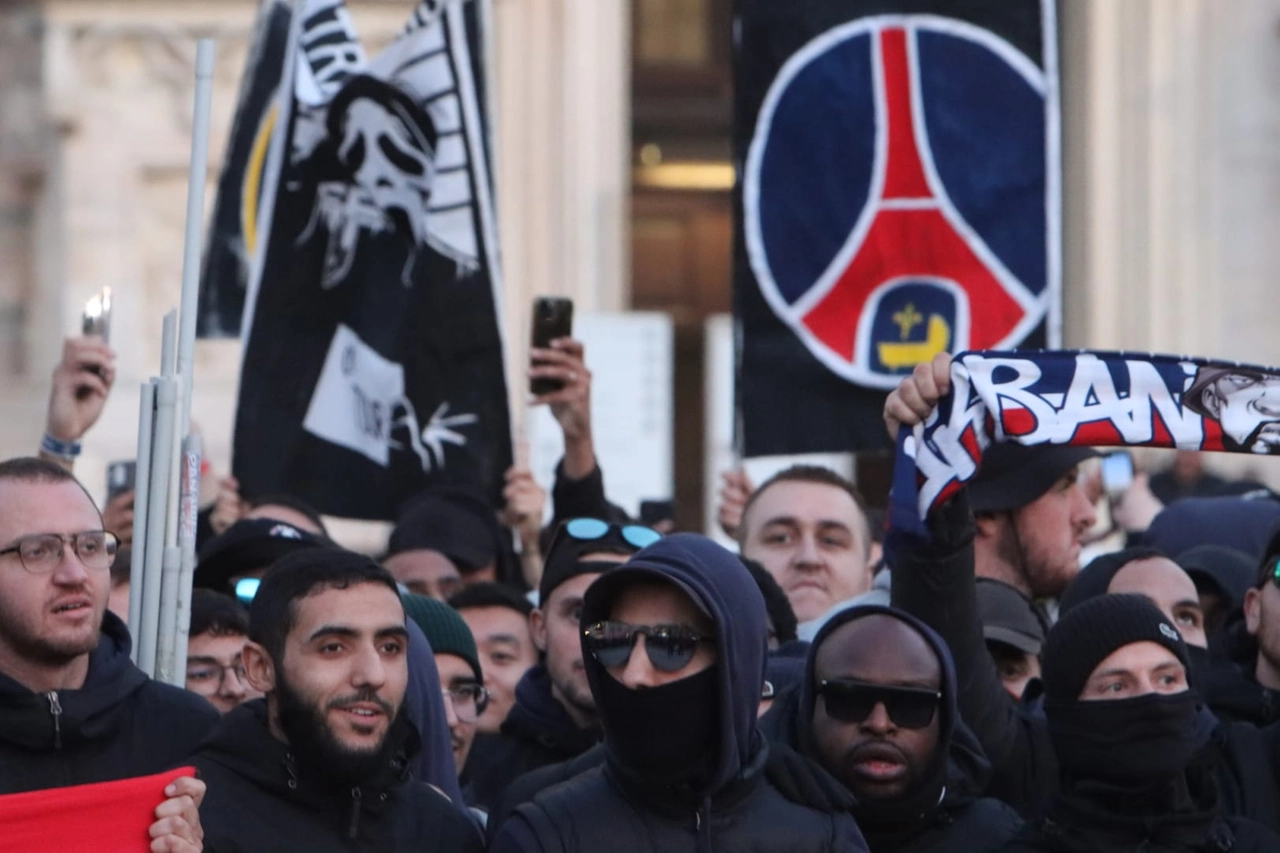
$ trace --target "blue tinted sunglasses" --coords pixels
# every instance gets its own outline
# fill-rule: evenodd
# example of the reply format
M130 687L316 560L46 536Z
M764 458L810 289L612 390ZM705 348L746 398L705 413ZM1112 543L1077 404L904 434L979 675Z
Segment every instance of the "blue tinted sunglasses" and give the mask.
M576 540L583 541L592 541L604 538L613 530L617 531L623 540L637 549L642 549L660 540L663 535L652 529L641 525L614 525L599 519L587 518L577 518L566 521L562 528L565 534Z

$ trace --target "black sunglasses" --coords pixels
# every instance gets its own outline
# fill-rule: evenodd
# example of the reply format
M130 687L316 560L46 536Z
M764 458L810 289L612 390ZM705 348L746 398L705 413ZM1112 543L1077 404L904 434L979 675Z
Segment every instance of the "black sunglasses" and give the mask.
M629 661L637 636L642 634L646 636L645 649L652 666L664 672L675 672L687 665L692 659L699 643L713 642L712 638L704 637L687 626L675 624L659 625L634 625L623 622L606 621L593 624L584 630L586 648L600 664L608 668L625 665Z
M827 715L840 722L861 723L870 716L878 704L883 704L890 719L897 726L910 729L919 729L928 726L933 719L942 696L940 691L930 689L874 684L848 679L822 680L817 693L823 697Z

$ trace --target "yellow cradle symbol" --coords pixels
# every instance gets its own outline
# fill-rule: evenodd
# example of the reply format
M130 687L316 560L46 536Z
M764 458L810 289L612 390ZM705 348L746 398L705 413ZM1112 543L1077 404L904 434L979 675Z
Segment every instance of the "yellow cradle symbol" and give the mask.
M877 344L879 359L886 367L893 370L912 367L932 360L935 355L947 349L951 335L951 330L944 317L936 314L929 316L926 337L923 341L905 342L911 330L925 320L912 303L908 303L903 309L892 316L893 322L899 326L902 342L883 342Z

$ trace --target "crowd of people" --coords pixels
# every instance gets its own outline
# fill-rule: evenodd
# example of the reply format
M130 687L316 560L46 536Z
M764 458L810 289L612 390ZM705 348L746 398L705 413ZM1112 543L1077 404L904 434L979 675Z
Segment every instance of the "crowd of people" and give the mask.
M232 477L215 477L217 494L201 515L184 690L152 681L131 663L128 612L132 495L124 491L99 508L73 474L77 445L97 420L114 380L114 355L97 338L67 342L39 456L0 461L0 794L132 778L190 765L197 771L170 784L150 826L152 851L700 851L1238 851L1280 851L1280 497L1207 477L1188 456L1156 485L1139 472L1123 495L1104 495L1090 448L998 444L987 450L975 479L926 518L927 538L889 527L852 482L827 468L794 465L756 486L741 471L725 474L719 522L737 544L737 554L700 535L646 527L609 501L592 439L590 378L579 342L565 339L535 354L533 372L562 386L541 398L564 430L565 454L549 496L520 463L509 471L502 508L458 487L429 489L402 509L384 552L370 557L337 546L318 513L295 495L242 495ZM925 420L949 389L946 355L906 378L884 407L890 433Z

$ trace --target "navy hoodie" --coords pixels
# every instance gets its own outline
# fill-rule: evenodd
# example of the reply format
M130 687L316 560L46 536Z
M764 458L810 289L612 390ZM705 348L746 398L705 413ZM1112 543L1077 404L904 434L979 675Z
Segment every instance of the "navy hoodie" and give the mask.
M715 622L719 703L719 749L712 773L698 789L655 785L627 766L610 746L610 722L604 705L605 763L539 794L532 802L519 807L498 833L492 851L553 851L736 851L861 851L867 848L848 813L823 812L787 798L769 781L769 749L755 722L764 682L767 651L766 607L756 584L738 558L707 538L691 534L675 534L642 550L623 566L604 575L586 592L581 619L584 626L606 618L620 588L636 581L661 580L681 588ZM601 680L611 677L584 648L587 678L598 698ZM679 726L679 711L672 713L671 725Z
M218 712L200 696L150 679L130 661L131 640L123 621L107 610L97 648L90 654L87 678L81 689L37 693L0 674L0 794L117 780L156 773L181 765L220 720Z
M980 799L991 769L973 735L960 723L956 702L956 672L950 652L942 638L921 621L900 610L882 605L853 606L833 616L816 635L807 658L801 688L785 702L777 704L762 722L762 728L772 738L788 743L812 758L819 757L812 729L817 693L816 656L823 643L839 628L857 619L873 615L887 615L906 623L920 634L932 648L940 664L942 678L938 745L923 776L923 785L897 801L855 804L853 811L873 853L896 853L900 851L995 851L1016 834L1022 822L1012 808L994 799Z

